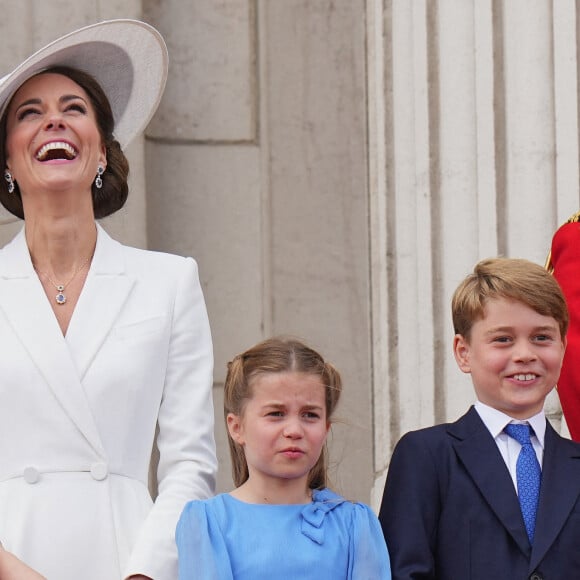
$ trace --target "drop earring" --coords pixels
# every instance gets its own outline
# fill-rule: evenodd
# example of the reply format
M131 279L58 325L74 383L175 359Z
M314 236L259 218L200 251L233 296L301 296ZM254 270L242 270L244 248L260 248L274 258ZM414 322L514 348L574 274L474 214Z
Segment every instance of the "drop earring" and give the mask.
M15 184L12 176L9 170L6 169L4 175L5 180L8 184L8 191L9 193L13 193L15 189Z
M105 170L103 166L99 165L97 171L97 175L95 179L95 185L97 189L101 189L103 184L102 176Z

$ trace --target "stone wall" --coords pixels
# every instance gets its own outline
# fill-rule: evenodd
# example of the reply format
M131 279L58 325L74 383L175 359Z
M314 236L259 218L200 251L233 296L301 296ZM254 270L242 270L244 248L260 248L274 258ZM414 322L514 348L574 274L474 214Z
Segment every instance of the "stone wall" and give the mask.
M457 417L474 399L469 380L457 370L451 356L452 333L448 302L454 287L478 259L497 254L526 257L543 264L554 228L579 207L578 88L578 11L574 0L156 0L51 2L2 0L0 74L7 71L35 48L76 27L112 17L138 17L155 25L165 36L171 56L166 94L144 137L130 147L131 194L128 206L103 225L124 243L193 256L198 260L215 341L216 367L214 389L221 470L218 489L227 490L231 484L220 404L226 363L234 354L267 336L284 332L300 336L322 351L344 373L345 393L331 441L335 485L348 497L377 504L392 446L404 431ZM0 213L0 243L6 242L21 225ZM557 400L550 408L558 421Z

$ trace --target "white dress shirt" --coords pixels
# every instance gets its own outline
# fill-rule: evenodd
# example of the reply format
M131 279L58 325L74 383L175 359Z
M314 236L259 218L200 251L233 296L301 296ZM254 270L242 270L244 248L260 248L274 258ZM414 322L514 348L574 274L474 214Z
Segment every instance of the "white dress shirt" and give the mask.
M480 417L494 439L500 453L508 469L517 492L516 464L521 448L520 443L505 433L504 429L509 423L520 424L529 424L535 433L531 435L531 441L541 468L543 460L544 441L546 426L546 420L543 410L537 414L525 420L521 420L515 419L492 407L477 401L474 406Z

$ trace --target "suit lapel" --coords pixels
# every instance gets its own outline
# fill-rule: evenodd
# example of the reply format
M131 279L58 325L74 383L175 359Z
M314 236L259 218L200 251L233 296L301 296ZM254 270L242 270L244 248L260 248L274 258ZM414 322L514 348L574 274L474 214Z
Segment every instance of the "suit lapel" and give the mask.
M104 454L99 434L69 349L32 265L23 230L19 235L0 252L0 308L4 313L8 322L66 414L97 453Z
M135 281L126 271L122 246L107 235L99 225L95 252L89 273L69 326L66 339L77 365L79 375L82 380L99 350L105 341L130 293Z
M478 415L476 410L472 407L467 414L457 421L449 426L448 432L456 440L453 444L457 454L485 500L524 554L529 555L530 551L530 546L524 525L518 500L510 474L493 438Z
M565 523L578 499L580 487L580 447L569 440L561 438L554 430L548 422L546 428L540 497L532 555L530 563L530 570L535 569L552 545Z

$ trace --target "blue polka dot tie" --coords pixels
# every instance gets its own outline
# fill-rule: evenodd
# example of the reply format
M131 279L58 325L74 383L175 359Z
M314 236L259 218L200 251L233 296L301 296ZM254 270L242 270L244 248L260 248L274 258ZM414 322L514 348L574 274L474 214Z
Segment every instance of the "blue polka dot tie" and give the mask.
M504 430L508 435L520 443L522 447L517 460L516 469L518 496L526 530L531 544L533 542L536 517L538 505L541 477L541 469L534 449L531 442L530 437L532 431L530 426L526 424L508 424Z

